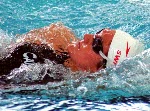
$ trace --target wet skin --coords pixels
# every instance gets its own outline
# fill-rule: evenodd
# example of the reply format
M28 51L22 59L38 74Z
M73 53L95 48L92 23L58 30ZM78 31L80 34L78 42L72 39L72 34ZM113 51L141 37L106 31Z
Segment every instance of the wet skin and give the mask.
M115 30L105 29L95 35L91 34L85 34L83 40L79 40L78 37L77 39L70 29L61 24L50 24L52 25L43 28L37 29L35 29L25 34L19 36L22 38L18 40L23 44L26 43L37 44L40 48L42 44L48 45L46 46L52 48L53 48L54 52L58 55L61 53L59 52L64 52L68 53L69 58L65 60L64 59L64 63L62 63L65 67L69 68L73 71L80 71L78 70L84 71L95 72L100 69L103 68L103 60L104 60L99 54L94 52L93 50L92 43L93 45L94 35L96 38L100 38L102 39L103 53L107 56L110 45L112 40L115 33ZM18 44L18 43L19 42L15 43ZM50 58L49 58L50 60L52 59Z
M92 44L94 39L94 35L92 34L85 34L84 37L84 39L77 42L73 43L68 46L68 51L70 56L72 60L76 65L79 71L80 70L85 71L96 72L97 70L102 68L103 64L103 58L98 54L93 51ZM95 35L95 37L98 37L102 39L103 52L107 57L109 49L109 48L112 40L115 33L115 30L105 29L100 32L100 33Z
M22 35L22 36L26 42L41 44L45 43L52 46L57 54L59 54L59 52L68 52L70 57L70 58L63 63L64 66L69 68L73 71L79 71L77 70L85 71L96 72L97 70L102 68L103 62L103 58L98 54L93 51L92 46L94 34L85 34L83 40L78 40L69 28L66 27L61 24L51 24L50 26L39 29L37 29L33 30L26 34ZM112 40L115 33L115 30L105 29L100 32L100 33L95 35L95 37L98 37L102 39L103 53L107 56L110 45Z
M66 61L66 58L64 63L60 62L66 67L69 68L73 71L84 71L95 72L100 69L103 68L103 61L104 59L97 53L93 50L93 46L92 46L94 38L94 37L99 38L101 38L102 42L103 49L103 53L107 56L111 42L115 33L115 30L105 29L103 30L99 33L95 35L91 34L85 34L83 40L78 40L75 36L71 31L71 30L66 27L62 25L53 24L49 26L44 28L32 30L26 34L21 35L22 38L20 42L24 45L26 46L25 42L26 43L27 41L27 44L34 44L40 48L34 48L33 46L30 48L23 48L23 49L27 50L32 49L37 51L37 53L36 52L32 52L35 53L37 55L42 54L45 56L48 55L47 58L53 61L51 52L48 50L46 49L53 48L54 56L60 52L66 52L69 54L70 58L69 57ZM11 63L9 64L13 66L7 71L9 72L4 72L4 75L7 75L12 69L20 66L21 65L16 66L16 64L12 64L16 62L19 63L18 60L18 56L14 55L13 59L10 59L11 60L9 61L14 60L14 62L9 62ZM44 52L39 52L37 49L41 50L42 45L44 45L48 48L43 48L46 54L42 53ZM11 52L14 53L19 54L18 51L19 51L18 48L20 47L16 47L14 51ZM7 61L10 58L6 57L6 68L8 69L8 65L7 67L8 62ZM47 80L43 80L46 81L51 81L54 79L50 78ZM21 55L20 57L21 59L19 60L22 60L22 54L19 55ZM4 66L3 62L1 62L3 64L3 68ZM57 57L53 57L56 58L57 61ZM20 63L21 64L23 61L20 62ZM15 43L18 44L18 43L19 42ZM29 51L28 51L26 52L31 52ZM41 57L42 59L43 57L43 56ZM5 60L3 59L2 59L3 61ZM22 49L20 50L23 51ZM49 46L50 44L50 48Z

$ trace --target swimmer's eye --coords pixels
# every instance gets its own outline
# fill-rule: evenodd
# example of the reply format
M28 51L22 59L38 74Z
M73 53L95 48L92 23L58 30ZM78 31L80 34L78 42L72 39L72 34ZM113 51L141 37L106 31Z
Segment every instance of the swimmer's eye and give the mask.
M101 30L96 33L93 39L93 42L92 47L94 52L98 54L100 54L100 52L103 53L103 43L102 45L103 42L100 36L99 35L105 28ZM103 62L103 66L102 64L103 68L106 68L106 65L107 61L104 57ZM100 37L95 37L98 35ZM99 67L98 66L98 68L99 68Z
M101 38L97 37L94 37L92 45L93 51L98 54L99 54L99 50L100 51L104 52L103 51L102 41Z
M103 52L102 39L100 37L96 37L96 35L100 34L105 28L101 29L100 31L98 31L94 37L92 47L93 47L93 51L98 54L99 54L99 51L102 51Z

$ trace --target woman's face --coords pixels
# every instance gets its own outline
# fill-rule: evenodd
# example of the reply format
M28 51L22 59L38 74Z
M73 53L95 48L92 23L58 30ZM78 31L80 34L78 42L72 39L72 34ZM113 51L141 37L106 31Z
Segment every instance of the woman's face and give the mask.
M84 37L84 39L77 42L73 43L68 46L68 51L70 56L72 60L76 65L79 70L86 71L94 72L101 68L101 66L102 68L104 64L103 62L103 58L97 53L93 50L93 46L91 45L93 45L94 35L90 34L85 34ZM107 55L109 48L110 45L115 32L114 30L105 29L98 34L95 36L101 38L103 48L103 52L107 57Z
M98 64L102 64L103 59L100 55L95 53L93 50L92 45L93 41L93 37L94 35L87 34L85 35L83 40L79 41L68 46L68 51L70 56L73 61L77 66L79 70L86 71L95 72L97 70L98 66Z

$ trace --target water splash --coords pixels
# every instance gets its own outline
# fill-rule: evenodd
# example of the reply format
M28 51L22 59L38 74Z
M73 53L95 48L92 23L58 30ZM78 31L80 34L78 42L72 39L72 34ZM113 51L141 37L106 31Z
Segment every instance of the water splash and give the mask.
M149 87L150 81L150 68L149 70L150 64L150 50L147 50L142 53L132 58L130 58L124 61L119 65L117 67L113 67L101 70L98 72L91 74L92 73L82 72L78 72L74 73L69 70L70 69L66 69L62 66L54 65L52 63L48 63L44 64L43 65L39 64L34 65L34 68L30 66L26 66L26 68L23 64L24 71L21 67L15 70L18 73L13 73L13 71L11 72L15 75L11 76L11 80L15 83L21 83L19 84L21 85L11 85L13 86L6 90L6 88L3 92L10 92L28 91L33 90L38 94L57 97L62 97L81 98L86 98L94 100L100 99L101 100L106 100L123 96L123 97L138 96L150 95L150 85ZM62 81L56 82L48 82L47 84L43 85L26 85L21 84L22 83L37 80L41 80L45 73L40 74L43 69L51 69L51 73L49 73L49 76L54 77L54 78L58 76L56 72L57 72L65 74L60 76L64 77ZM23 74L21 73L24 72Z
M150 1L148 0L129 0L130 3L133 3L139 5L144 5L142 6L146 5L149 5L150 3Z
M5 31L4 32L1 28L0 31L0 59L1 57L6 55L8 50L7 51L7 46L14 43L15 39L14 39L13 35L10 34L9 36Z

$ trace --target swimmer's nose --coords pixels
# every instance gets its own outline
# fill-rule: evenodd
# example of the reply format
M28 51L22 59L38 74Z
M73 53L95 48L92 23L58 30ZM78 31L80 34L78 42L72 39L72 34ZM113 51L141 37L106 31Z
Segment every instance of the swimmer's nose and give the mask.
M92 44L93 43L93 39L94 35L92 34L85 34L84 36L84 40L83 38L85 44Z

